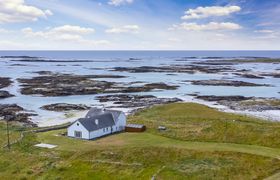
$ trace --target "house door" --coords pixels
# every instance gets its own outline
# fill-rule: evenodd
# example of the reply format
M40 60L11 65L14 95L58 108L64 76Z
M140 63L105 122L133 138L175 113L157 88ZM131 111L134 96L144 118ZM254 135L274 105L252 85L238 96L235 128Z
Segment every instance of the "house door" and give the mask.
M80 131L75 131L74 134L75 137L78 138L82 138L82 132Z

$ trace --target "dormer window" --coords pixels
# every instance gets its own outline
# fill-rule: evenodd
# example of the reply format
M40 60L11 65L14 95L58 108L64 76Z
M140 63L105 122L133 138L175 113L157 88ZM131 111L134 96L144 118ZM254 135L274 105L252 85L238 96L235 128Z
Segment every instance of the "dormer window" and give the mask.
M77 123L77 126L79 126L79 123Z

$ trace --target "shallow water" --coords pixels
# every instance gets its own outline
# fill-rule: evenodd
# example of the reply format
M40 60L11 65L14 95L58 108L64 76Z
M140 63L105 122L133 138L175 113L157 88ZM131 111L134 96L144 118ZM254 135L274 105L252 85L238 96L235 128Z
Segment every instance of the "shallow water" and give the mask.
M40 115L32 120L38 123L43 123L47 120L61 118L62 113L57 113L41 110L40 107L47 104L60 103L68 103L94 105L99 105L99 101L95 100L96 95L69 96L63 97L50 97L32 96L20 95L20 84L15 80L18 78L27 78L37 76L33 71L49 71L63 73L71 73L84 75L95 74L107 74L128 76L127 78L115 79L99 79L109 81L130 83L128 82L143 81L148 83L155 82L163 82L167 84L181 86L176 90L168 90L139 93L135 93L142 95L146 94L153 95L160 97L176 97L184 99L191 98L186 94L198 93L201 95L236 95L262 97L271 97L280 98L280 78L267 77L264 79L251 79L239 77L230 72L217 74L195 73L196 74L176 73L138 73L118 72L110 71L110 68L117 67L159 66L172 64L183 65L193 62L205 61L204 57L222 57L227 59L233 57L249 56L254 57L280 57L280 51L219 51L140 51L98 51L96 52L90 51L5 51L0 52L0 56L35 56L43 59L62 60L92 60L95 62L23 62L13 61L18 58L0 58L0 76L5 77L11 77L14 82L13 85L5 89L17 96L10 98L0 100L0 104L11 103L15 103L29 110L36 112ZM233 87L211 86L199 86L183 81L194 80L206 80L208 79L224 79L237 80L255 83L273 85L270 87ZM254 72L279 72L280 64L263 64L253 63L251 64L242 64L231 66L235 69L248 69ZM137 60L130 61L129 58L136 58ZM179 61L177 60L188 59L187 61ZM197 57L195 59L189 57Z

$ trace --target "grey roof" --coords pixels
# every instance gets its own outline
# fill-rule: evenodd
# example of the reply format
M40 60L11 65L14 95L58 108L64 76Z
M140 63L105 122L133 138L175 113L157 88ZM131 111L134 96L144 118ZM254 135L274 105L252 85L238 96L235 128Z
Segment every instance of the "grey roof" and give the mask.
M119 120L118 119L118 118L122 112L123 111L111 110L99 108L91 108L88 113L87 112L86 118L90 118L90 117L106 113L111 113L115 121Z
M105 113L100 115L89 117L91 118L83 118L76 120L79 122L89 131L91 132L92 131L102 129L107 127L111 127L116 124L115 123L112 114L108 113ZM98 124L96 124L95 120L98 120Z

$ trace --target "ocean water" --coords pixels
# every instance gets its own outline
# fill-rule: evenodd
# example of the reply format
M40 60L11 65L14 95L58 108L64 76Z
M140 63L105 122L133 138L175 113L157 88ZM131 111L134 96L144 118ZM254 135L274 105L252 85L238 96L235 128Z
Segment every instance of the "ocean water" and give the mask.
M85 75L102 74L122 75L128 77L119 79L101 79L101 80L117 82L128 82L143 81L147 83L156 82L163 82L167 84L181 86L176 90L168 90L139 93L135 93L142 95L147 94L159 97L177 97L183 99L187 99L192 98L187 94L198 93L201 95L236 95L262 97L269 97L280 98L280 78L267 77L264 79L254 79L242 78L231 73L221 73L215 74L197 73L193 74L179 73L156 73L138 73L118 72L110 71L111 68L116 67L160 66L167 65L184 65L193 62L205 61L212 57L212 59L229 59L235 57L263 57L280 58L280 51L0 51L0 56L29 56L40 57L41 59L54 60L93 60L93 62L24 62L12 61L18 59L13 57L0 58L0 77L9 77L14 81L13 85L5 89L17 96L10 98L0 100L0 104L15 103L29 110L36 112L39 116L33 118L34 122L41 123L48 120L59 121L63 114L41 110L40 107L47 104L60 103L86 104L93 106L101 104L95 99L97 95L90 95L55 97L28 96L20 94L20 85L17 81L17 78L30 78L36 76L35 71L49 71L63 73L69 73ZM210 86L198 86L184 81L195 80L206 80L209 79L229 79L264 84L270 84L272 87L232 87ZM249 64L241 64L232 66L237 70L248 69L254 72L279 72L280 64L267 64L251 63ZM179 61L177 60L188 59L188 61ZM138 59L132 61L131 62L130 58Z

